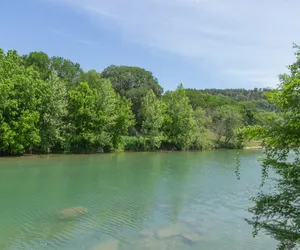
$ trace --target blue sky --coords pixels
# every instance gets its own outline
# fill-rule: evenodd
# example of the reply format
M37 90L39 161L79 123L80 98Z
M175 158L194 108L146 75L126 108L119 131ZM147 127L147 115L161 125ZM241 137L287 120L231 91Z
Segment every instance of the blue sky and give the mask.
M294 61L292 46L293 42L300 42L300 0L294 0L107 0L1 0L0 30L0 45L4 50L15 49L21 54L33 51L43 51L51 55L61 56L80 63L84 70L93 69L101 71L110 64L121 65L134 65L148 69L158 78L161 85L166 89L174 89L181 81L185 87L194 88L237 88L274 87L278 84L277 76L286 70L285 66Z

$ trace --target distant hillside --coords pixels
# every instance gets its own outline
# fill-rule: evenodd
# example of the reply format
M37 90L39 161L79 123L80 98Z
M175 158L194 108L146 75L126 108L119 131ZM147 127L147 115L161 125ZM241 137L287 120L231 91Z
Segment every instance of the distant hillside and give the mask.
M254 88L253 90L239 89L210 89L198 90L201 92L205 94L218 95L224 96L234 100L241 101L247 101L263 99L267 99L265 95L265 93L270 91L273 89L267 88Z
M220 106L229 104L234 105L242 105L251 110L264 111L270 112L271 111L276 111L275 106L271 102L267 100L265 93L272 91L273 90L265 88L261 89L256 88L252 90L238 89L206 89L202 90L192 89L186 89L186 92L194 109L200 107L204 109L211 108L215 108Z

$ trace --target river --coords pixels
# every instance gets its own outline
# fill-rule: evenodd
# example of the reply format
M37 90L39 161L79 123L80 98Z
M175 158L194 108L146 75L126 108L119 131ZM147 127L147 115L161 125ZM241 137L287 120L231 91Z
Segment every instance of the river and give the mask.
M234 250L252 249L257 250L276 249L276 241L261 233L257 238L252 238L252 228L243 219L251 217L246 208L252 204L249 198L257 193L261 177L260 165L257 158L262 152L253 150L240 152L241 168L241 180L236 179L235 171L237 150L220 151L153 153L128 153L89 155L39 156L8 158L0 158L0 196L1 200L0 227L0 249L43 249L132 250L136 249L155 250L173 249Z

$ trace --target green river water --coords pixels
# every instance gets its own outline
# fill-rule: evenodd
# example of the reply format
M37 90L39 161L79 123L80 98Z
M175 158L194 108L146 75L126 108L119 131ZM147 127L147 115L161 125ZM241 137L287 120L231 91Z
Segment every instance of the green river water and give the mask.
M243 219L250 216L246 209L252 204L249 198L257 193L260 182L260 166L257 158L262 152L253 150L241 152L240 157L242 166L240 171L241 179L237 180L235 172L237 150L219 151L172 153L126 153L97 155L37 156L10 158L0 158L0 249L43 249L132 250L139 249L158 250L171 249L236 250L250 249L257 250L276 249L276 242L268 236L261 234L256 238L252 238L252 228ZM67 209L79 206L78 210Z

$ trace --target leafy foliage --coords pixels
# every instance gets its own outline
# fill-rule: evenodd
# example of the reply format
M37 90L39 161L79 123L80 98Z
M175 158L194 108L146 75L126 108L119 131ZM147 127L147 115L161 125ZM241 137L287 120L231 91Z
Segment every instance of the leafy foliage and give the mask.
M66 123L66 118L68 114L67 105L68 107L67 95L67 91L66 84L57 76L56 72L52 72L52 73L44 86L43 96L40 111L40 118L39 122L40 136L41 140L38 147L37 146L36 151L44 153L49 153L57 145L61 145L64 150L67 152L70 146L66 138L66 132L70 124Z
M144 96L146 96L147 92L151 89L156 96L159 97L163 94L163 88L159 85L157 80L150 71L137 67L123 66L119 66L111 65L105 69L102 73L102 77L109 79L112 83L114 88L122 97L126 97L128 99L132 102L132 111L136 118L137 123L136 126L137 130L140 131L142 123L140 115L141 103Z
M206 135L209 133L209 129L207 129L211 127L211 121L212 123L211 117L206 115L206 113L202 108L198 107L194 112L194 117L196 124L195 128L193 141L192 146L193 149L202 149L213 148L214 146L209 140L208 136Z
M55 56L51 58L51 64L50 66L51 70L56 72L58 76L62 79L67 83L69 87L73 87L77 82L78 84L78 80L83 72L83 71L78 63L75 63L69 60L62 57L55 57Z
M4 154L19 154L31 152L49 153L53 150L79 152L91 152L99 150L112 150L118 147L122 135L126 135L129 126L134 123L129 101L120 97L114 90L109 80L103 79L99 73L92 71L84 74L78 65L62 58L54 57L50 60L46 54L41 52L34 52L26 56L21 57L14 51L9 51L6 55L0 50L0 89L1 93L0 102L0 152ZM74 83L84 78L88 79L92 87L86 82L82 82L75 87ZM70 90L70 83L74 85Z
M224 137L225 139L225 144L228 144L232 139L234 135L234 130L242 125L242 117L240 112L235 107L227 105L228 106L222 106L216 109L212 117L212 130L215 134L217 139L217 143L219 143L221 138Z
M163 96L163 89L150 71L138 67L110 65L102 73L92 70L85 72L81 69L80 65L62 57L50 56L43 52L32 52L26 55L20 56L14 51L8 51L6 55L1 49L0 59L0 154L11 154L65 152L76 152L83 153L122 150L175 150L198 149L236 146L231 143L236 128L242 125L258 125L265 126L271 122L270 117L276 118L275 113L268 110L270 102L264 96L265 90L255 90L251 91L237 90L224 91L212 90L185 90L181 84L175 91L167 91ZM212 129L218 135L217 143L212 134ZM242 93L243 98L235 98ZM264 103L258 108L258 102Z
M42 80L45 80L49 78L51 74L51 72L55 71L60 79L68 83L68 87L73 87L74 84L78 83L78 80L83 72L79 64L71 61L62 57L58 57L54 56L50 58L46 53L42 52L32 52L22 57L24 66L27 67L32 66L34 70L39 72Z
M205 110L208 109L208 110L212 110L220 106L225 105L234 105L236 102L228 98L228 97L216 95L216 96L213 95L208 93L204 93L200 90L192 89L188 89L187 88L186 93L190 100L192 106L195 110L198 106L199 107Z
M91 89L87 83L83 82L77 87L73 90L69 92L69 118L68 116L69 121L72 121L72 127L70 132L71 142L74 150L79 150L83 149L85 153L104 146L110 144L110 136L103 128L106 124L106 118L103 111L99 108L100 99L96 89Z
M142 125L142 134L150 139L150 146L149 144L150 149L155 149L159 148L163 139L163 133L162 129L165 119L166 108L166 104L162 101L157 98L152 90L149 90L145 97L143 98L142 103L141 109Z
M227 97L233 100L242 101L261 100L267 100L265 93L269 92L272 90L268 88L254 88L253 90L239 89L210 89L198 90L201 92L205 94L210 94L216 96L222 96Z
M165 101L167 105L167 112L165 125L164 129L168 139L168 142L172 144L179 149L186 149L192 144L194 131L196 126L196 123L192 107L189 103L189 99L186 95L185 91L181 83L176 90L172 92L167 92L165 95Z
M32 52L27 55L22 56L24 65L26 67L32 66L34 70L38 71L42 80L45 80L50 76L51 72L50 68L51 60L47 54L43 52Z
M0 151L12 154L19 154L26 150L31 151L34 146L40 143L40 139L38 123L40 116L39 109L42 100L43 88L44 83L40 78L39 74L31 68L25 68L22 64L22 60L19 56L16 51L8 51L6 55L0 49L0 91L1 95L0 100Z
M246 128L242 131L240 135L248 138L258 138L262 140L265 147L265 155L262 161L264 182L268 177L269 170L273 170L276 174L276 179L272 178L273 182L273 192L267 193L262 191L253 199L255 206L250 209L254 217L247 221L254 226L254 235L256 235L261 229L279 241L278 249L291 249L299 245L300 241L300 157L299 149L300 143L300 56L299 47L297 47L296 58L296 62L289 66L290 74L281 75L281 84L277 89L267 94L268 99L276 104L281 113L280 116L271 117L269 122L263 126L259 125Z

